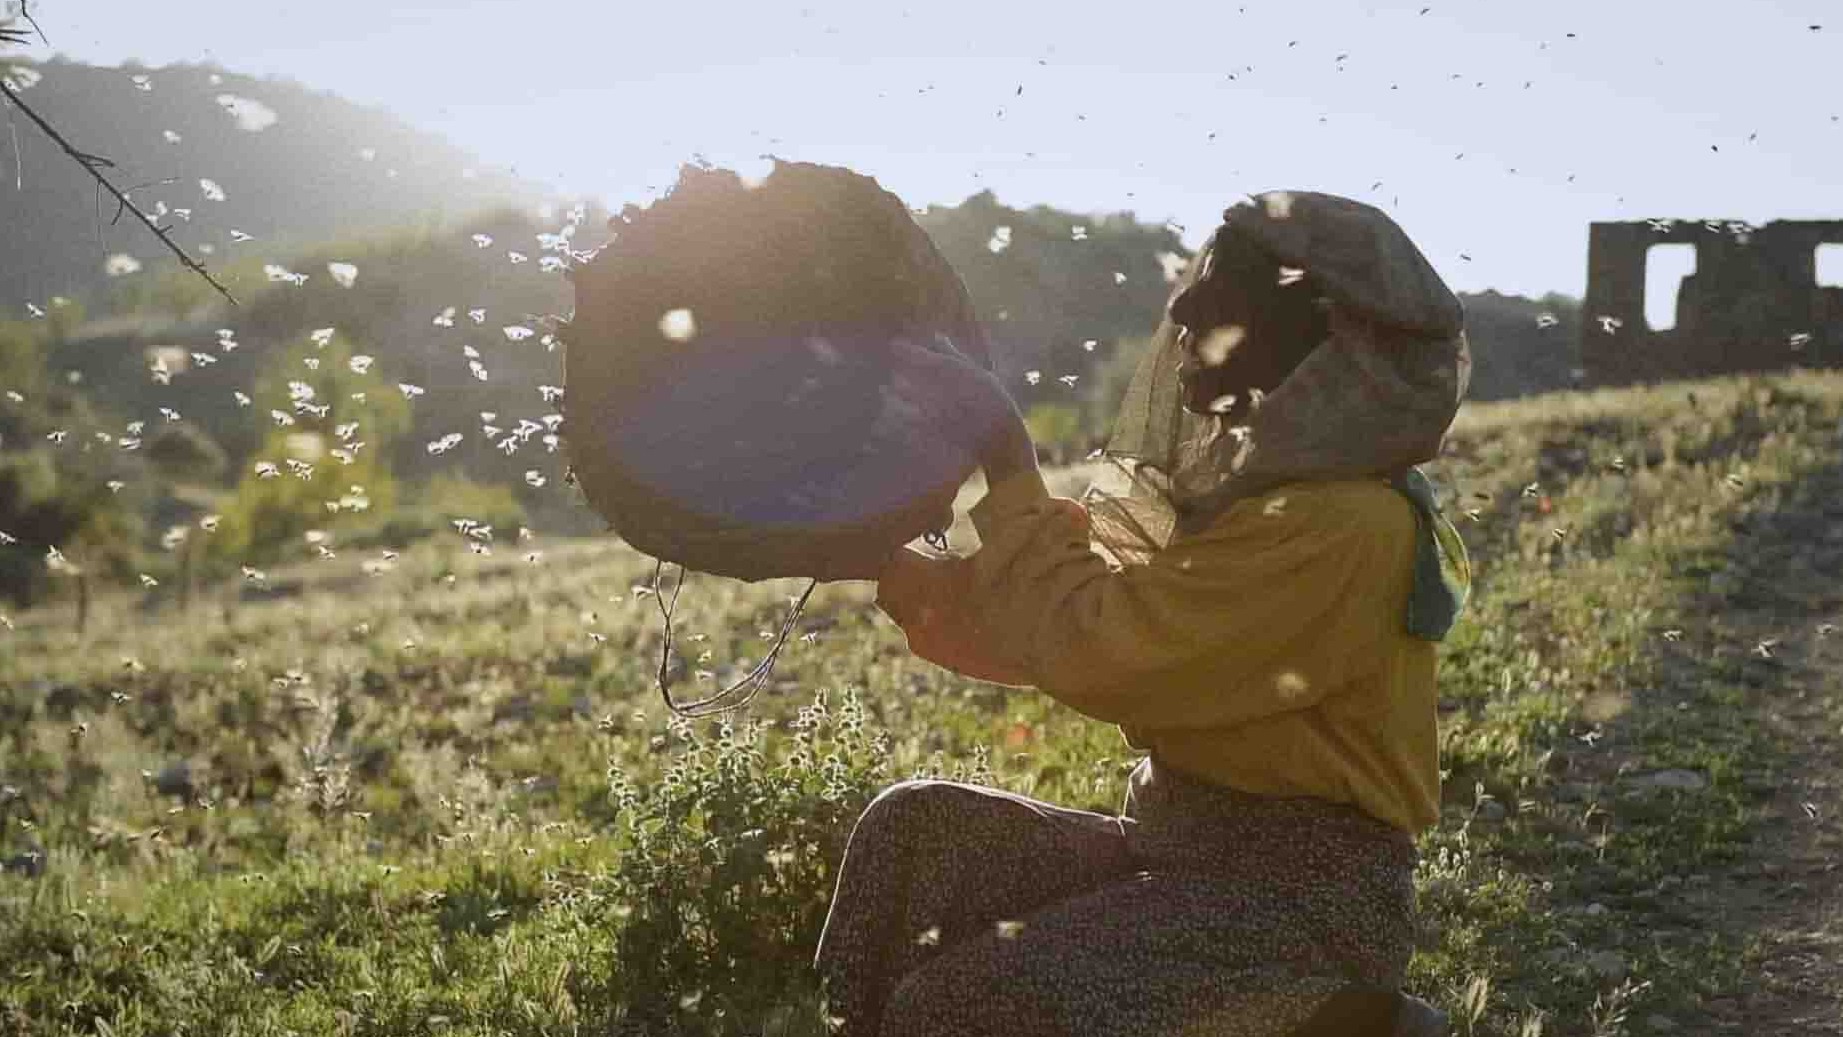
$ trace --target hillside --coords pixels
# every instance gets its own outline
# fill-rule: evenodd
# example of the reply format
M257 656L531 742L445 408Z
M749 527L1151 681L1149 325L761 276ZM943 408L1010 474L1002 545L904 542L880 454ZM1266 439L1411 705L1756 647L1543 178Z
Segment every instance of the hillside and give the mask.
M976 780L1076 807L1117 810L1126 766L1118 733L1033 694L971 682L913 658L862 583L823 587L750 711L725 723L671 721L652 680L662 642L651 562L616 543L544 538L479 554L455 534L392 559L358 550L269 573L266 589L226 587L182 610L125 593L97 603L90 635L76 636L66 606L11 615L0 636L0 961L0 1022L10 1033L323 1032L558 1032L823 1033L808 965L851 822L878 788L913 773ZM1837 836L1842 597L1827 575L1843 565L1843 375L1801 373L1466 405L1434 474L1477 570L1473 602L1440 657L1443 820L1420 840L1419 900L1426 922L1409 987L1455 1013L1455 1032L1497 1037L1645 1032L1814 1032L1795 1020L1836 1019L1838 974L1820 952L1839 938L1843 878L1825 866ZM741 674L802 582L692 579L675 620L679 698Z
M1579 366L1578 341L1580 302L1557 293L1534 299L1490 291L1462 294L1468 338L1474 350L1474 369L1467 398L1480 401L1504 400L1573 387L1581 383L1574 373Z
M37 82L20 95L78 148L114 163L107 173L119 187L149 185L131 194L150 215L164 202L173 238L213 267L255 250L278 260L282 253L321 241L427 219L450 219L496 205L537 205L555 194L540 185L478 166L478 160L436 135L417 130L392 114L284 79L250 77L209 65L112 68L54 59L37 64L17 61ZM144 264L173 262L155 237L128 217L116 222L113 200L98 201L98 188L60 149L21 116L15 116L19 163L15 170L9 139L0 213L9 248L0 257L0 306L15 314L29 301L43 306L53 294L91 298L108 282L104 267L111 255L125 254ZM209 198L200 180L218 184L223 200ZM233 242L232 230L252 236L253 241Z

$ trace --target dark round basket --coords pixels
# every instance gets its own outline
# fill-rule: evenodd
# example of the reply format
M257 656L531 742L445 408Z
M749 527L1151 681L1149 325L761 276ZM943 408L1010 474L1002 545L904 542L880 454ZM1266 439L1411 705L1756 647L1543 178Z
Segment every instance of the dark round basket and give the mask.
M901 337L957 351L990 369L989 351L965 287L900 200L867 177L836 167L778 162L766 180L752 186L728 171L687 167L672 192L644 210L631 207L610 223L615 236L590 262L574 271L576 311L564 330L567 450L573 471L589 502L624 540L650 555L691 569L748 581L829 573L832 560L892 549L945 526L956 491L978 465L970 451L916 425L914 404L892 386L890 348Z

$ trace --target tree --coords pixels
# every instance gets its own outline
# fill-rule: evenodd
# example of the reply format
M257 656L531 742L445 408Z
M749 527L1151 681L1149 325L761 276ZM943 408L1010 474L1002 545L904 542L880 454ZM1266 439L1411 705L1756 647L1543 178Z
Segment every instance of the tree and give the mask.
M146 464L125 440L109 430L122 427L98 418L87 399L72 386L49 378L46 368L46 331L37 324L0 322L0 532L0 593L23 605L39 599L49 589L48 578L55 575L77 576L79 591L87 591L91 579L104 576L132 576L142 543L136 491Z

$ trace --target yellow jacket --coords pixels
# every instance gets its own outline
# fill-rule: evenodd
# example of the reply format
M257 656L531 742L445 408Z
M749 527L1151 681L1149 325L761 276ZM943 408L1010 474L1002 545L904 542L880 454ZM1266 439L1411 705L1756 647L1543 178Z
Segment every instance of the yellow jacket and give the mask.
M1181 771L1251 793L1316 797L1350 804L1411 833L1436 823L1439 805L1435 643L1411 635L1401 621L1414 578L1418 526L1414 504L1382 479L1292 483L1236 503L1200 534L1178 538L1149 564L1116 568L1090 547L1086 510L1074 500L1051 497L1035 469L996 484L970 513L982 545L971 557L933 561L906 550L879 583L877 605L902 627L914 654L975 679L1037 689L1097 720L1119 724L1129 745Z

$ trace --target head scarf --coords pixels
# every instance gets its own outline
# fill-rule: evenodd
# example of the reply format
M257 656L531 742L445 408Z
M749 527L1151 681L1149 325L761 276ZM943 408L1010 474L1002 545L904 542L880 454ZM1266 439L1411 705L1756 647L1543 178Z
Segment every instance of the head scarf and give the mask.
M1104 456L1111 465L1084 495L1096 543L1119 565L1143 564L1177 537L1201 532L1237 501L1290 482L1374 478L1387 480L1415 504L1419 534L1415 586L1408 608L1408 628L1418 636L1438 640L1447 633L1470 593L1470 566L1457 531L1441 512L1433 485L1415 465L1434 459L1469 384L1471 363L1460 302L1398 225L1377 208L1336 195L1274 190L1225 210L1223 225L1249 235L1288 267L1304 269L1329 298L1329 335L1270 393L1257 403L1244 426L1228 427L1224 416L1187 411L1177 367L1184 354L1177 325L1166 315L1129 385ZM1205 276L1213 251L1206 245L1176 287L1180 293Z

